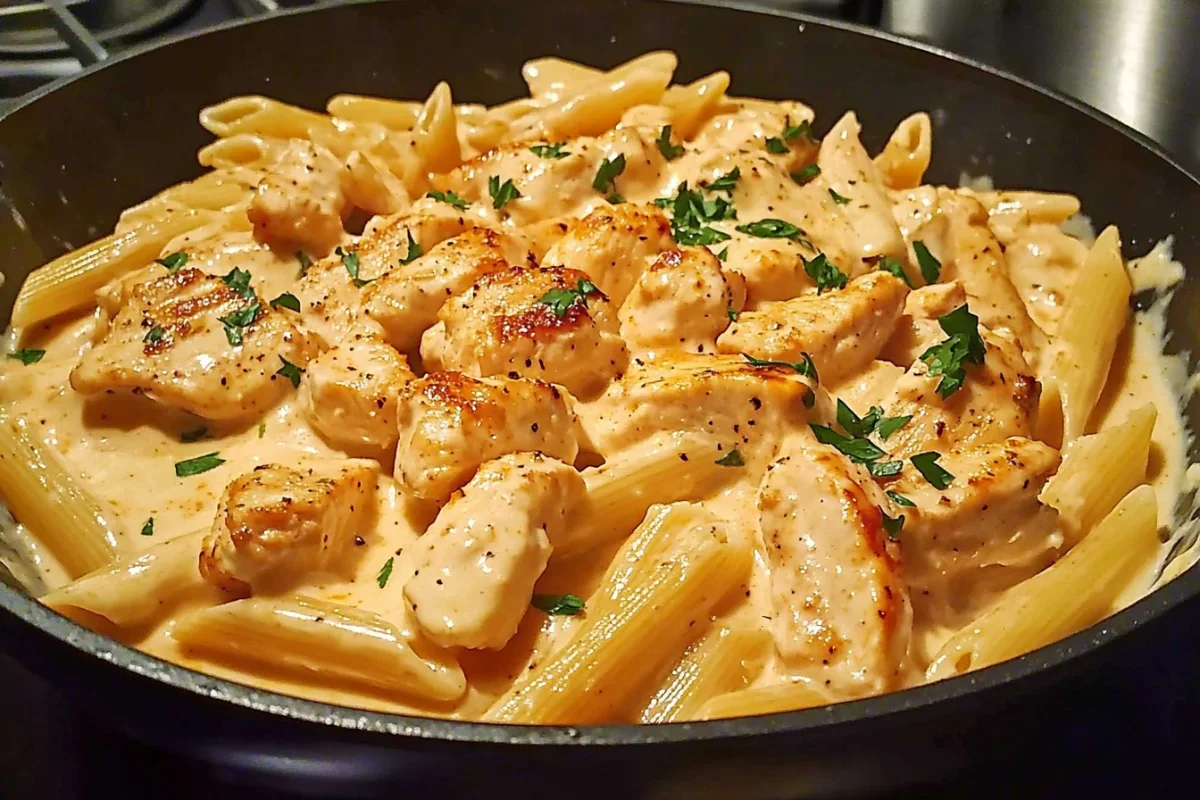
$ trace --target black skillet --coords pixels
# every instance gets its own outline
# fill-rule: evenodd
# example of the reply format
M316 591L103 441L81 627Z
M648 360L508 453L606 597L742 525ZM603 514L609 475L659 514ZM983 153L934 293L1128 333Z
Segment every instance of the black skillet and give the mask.
M800 17L632 0L527 0L498 8L465 0L345 5L228 26L126 56L45 90L0 119L0 258L6 278L0 296L5 315L24 276L44 261L109 231L120 210L199 172L194 152L211 138L195 121L198 109L232 95L259 93L315 109L339 91L407 98L424 97L437 80L450 79L457 100L496 103L525 93L518 68L528 58L552 54L600 66L611 66L650 49L669 48L680 54L680 80L727 68L737 95L803 99L826 127L846 109L858 110L869 150L878 150L896 122L914 110L930 110L936 123L932 182L955 183L962 171L993 176L997 185L1076 193L1097 227L1119 222L1129 255L1174 233L1176 258L1200 265L1200 184L1143 137L1092 109L964 60L870 31ZM828 708L749 719L658 727L527 728L450 722L363 712L256 691L158 661L87 631L8 587L0 586L0 620L4 649L132 735L319 796L368 796L428 790L447 796L486 791L490 795L751 797L849 795L930 781L985 758L1016 768L1032 753L1055 746L1027 727L1064 679L1085 680L1112 660L1156 643L1164 634L1163 615L1200 595L1200 570L1193 569L1152 596L1088 631L1019 659L949 682ZM1197 282L1187 280L1171 305L1172 350L1200 351L1200 326L1189 312L1200 300ZM1200 403L1186 408L1192 425L1200 421Z

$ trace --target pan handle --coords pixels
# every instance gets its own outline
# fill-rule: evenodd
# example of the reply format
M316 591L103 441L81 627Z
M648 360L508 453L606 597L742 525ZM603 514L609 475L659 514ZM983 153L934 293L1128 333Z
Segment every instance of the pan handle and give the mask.
M107 51L66 6L63 0L42 0L53 13L55 27L73 55L85 68L108 58ZM271 3L275 0L266 0Z

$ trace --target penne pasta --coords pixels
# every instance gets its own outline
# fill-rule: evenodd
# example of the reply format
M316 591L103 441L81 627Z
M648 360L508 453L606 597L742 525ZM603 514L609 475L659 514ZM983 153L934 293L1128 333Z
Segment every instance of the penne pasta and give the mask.
M216 169L240 167L264 167L276 163L288 145L288 140L247 133L242 133L219 139L202 148L197 154L200 165Z
M832 702L832 697L810 682L798 681L750 688L713 697L701 707L695 717L699 721L787 712L824 705Z
M1053 445L1066 444L1087 432L1088 421L1106 381L1117 341L1129 313L1128 303L1132 288L1121 256L1119 234L1116 228L1110 226L1098 237L1075 281L1075 289L1066 302L1053 345L1053 355L1046 370L1048 391L1043 394L1041 408L1057 403L1061 409L1061 432L1056 427L1056 413L1051 409L1039 423L1039 437Z
M728 72L720 71L699 79L685 86L671 86L663 95L661 103L672 111L671 119L674 131L681 139L687 140L695 136L706 121L714 115L725 99L725 93L731 80Z
M62 466L56 453L30 436L23 420L0 417L0 485L5 503L16 519L34 533L48 548L70 577L75 578L107 565L115 558L119 548L119 532L113 514Z
M645 535L635 536L618 555L587 610L587 617L570 643L542 663L505 694L483 715L486 721L516 723L572 724L632 718L638 710L630 707L643 683L643 676L656 674L677 657L718 602L748 579L751 560L750 550L729 540L722 522L698 508L679 505L670 507L653 523L647 523Z
M356 151L348 158L342 178L343 188L349 201L355 206L373 214L386 215L394 214L409 204L410 200L404 184L399 178L392 174L381 160L374 156Z
M761 673L772 647L772 639L769 633L759 628L723 627L710 632L706 637L689 648L642 711L640 721L643 725L698 719L699 710L709 699L749 686Z
M985 207L991 216L1012 215L1021 215L1028 224L1039 223L1060 225L1080 211L1080 203L1077 197L1068 194L1031 191L982 191L972 193Z
M1157 534L1157 502L1153 488L1145 486L1134 489L1077 545L1057 563L1006 592L992 608L954 636L940 649L925 674L928 681L947 678L1014 658L1082 630L1108 614L1128 581L1151 561L1159 545Z
M1061 467L1042 489L1039 500L1057 510L1059 522L1068 537L1068 545L1077 541L1112 510L1120 500L1145 480L1151 441L1158 410L1152 405L1147 405L1133 411L1123 424L1072 441L1065 450Z
M885 185L890 189L902 190L915 188L919 186L931 160L932 148L932 125L929 117L924 111L910 116L900 122L891 136L884 149L874 160Z
M436 86L424 105L413 130L414 150L421 161L425 171L435 173L446 172L461 163L462 156L458 139L458 126L449 85L442 81Z
M298 595L279 598L254 598L235 601L193 613L178 620L171 635L184 647L210 656L231 657L268 668L278 668L305 675L318 683L346 682L355 686L405 694L440 703L459 699L467 689L464 675L453 658L427 646L429 653L420 654L399 629L374 613Z
M422 108L421 103L392 100L374 97L345 94L340 94L330 99L327 105L327 112L335 118L354 122L363 122L379 124L396 131L407 131L415 125Z
M199 116L200 124L215 135L223 138L243 134L248 134L283 139L312 138L315 131L335 129L330 117L260 96L239 96L203 109Z

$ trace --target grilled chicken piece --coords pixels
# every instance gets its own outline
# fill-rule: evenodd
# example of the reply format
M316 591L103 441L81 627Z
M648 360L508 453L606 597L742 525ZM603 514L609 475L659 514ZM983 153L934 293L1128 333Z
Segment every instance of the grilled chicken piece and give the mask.
M507 454L482 465L472 480L452 497L417 543L414 575L404 586L404 594L420 627L431 640L444 647L501 648L511 639L528 609L535 584L547 564L554 540L564 532L568 511L584 498L586 489L580 474L571 466L538 453Z
M1032 437L1040 393L1040 385L1023 358L1020 347L1005 335L985 330L981 324L980 333L986 345L985 361L983 365L965 364L966 379L962 387L944 399L936 392L942 376L930 376L928 364L918 359L897 382L883 408L887 417L912 416L912 420L890 437L886 444L893 456L903 457L929 450L945 451L953 448L997 442L1013 436Z
M896 383L905 373L904 368L883 360L875 360L866 366L863 370L839 383L829 386L830 394L843 401L853 409L864 411L873 406L882 407L889 397Z
M456 370L472 376L502 375L536 378L563 385L578 397L597 395L624 368L629 357L624 343L616 334L618 319L607 298L598 290L582 293L578 288L588 277L579 271L557 267L514 267L482 276L468 291L445 302L438 314L440 322L425 332L420 352L427 370Z
M731 100L726 101L740 104L735 109L714 115L707 120L689 145L698 152L762 152L768 155L773 163L778 163L790 171L812 161L818 149L810 135L798 133L787 139L783 138L789 128L812 123L816 116L811 108L797 101ZM766 148L768 138L780 138L788 149L786 153L776 154Z
M401 353L417 351L422 333L437 321L438 311L446 300L466 290L481 276L526 263L528 252L514 237L486 228L470 228L460 235L442 242L410 264L389 272L363 289L360 319L372 321L382 326L385 339Z
M479 224L468 215L447 204L428 198L422 198L405 211L385 217L375 217L366 227L354 248L359 258L361 278L373 281L394 269L401 268L441 243Z
M583 216L606 204L605 198L615 193L633 202L647 201L653 197L666 161L655 143L659 129L624 127L611 130L594 138L585 136L574 138L563 149L566 157L539 156L530 149L530 141L501 146L469 160L448 174L433 178L436 188L452 190L471 203L492 206L488 179L496 179L501 186L511 179L519 195L502 206L500 215L511 219L518 227L565 215ZM625 168L601 191L594 187L601 163L624 156Z
M573 224L568 231L546 254L542 264L562 266L585 273L619 309L638 279L659 254L675 246L670 234L670 222L661 210L652 205L641 206L626 203L615 206L599 208Z
M911 632L911 614L903 580L882 526L882 513L891 505L864 467L853 463L835 449L805 437L795 439L769 468L760 486L757 501L766 558L770 572L774 638L785 667L828 687L836 696L849 697L879 693L895 686Z
M998 442L947 452L937 464L955 477L947 489L938 490L915 469L907 467L889 488L916 504L914 508L895 506L907 518L901 537L905 578L910 586L962 610L970 598L957 596L959 587L968 587L979 578L981 570L992 567L1017 568L1012 583L1025 576L1019 569L1042 561L1056 553L1063 541L1054 510L1042 506L1036 497L1058 467L1061 457L1053 447L1024 438L1014 437Z
M954 282L934 284L917 289L909 294L904 307L904 313L900 318L892 334L880 354L881 358L906 368L912 365L930 347L945 339L946 335L938 324L937 319L968 303L967 298L960 284Z
M337 561L356 534L370 525L379 466L372 460L319 461L296 468L275 464L262 465L230 482L223 494L210 533L205 537L198 561L203 577L216 587L236 595L285 590L312 572L336 569Z
M621 334L631 349L659 353L665 350L681 350L693 353L713 353L716 348L716 338L728 326L730 317L740 311L745 301L744 280L736 273L724 274L718 259L706 248L688 247L668 250L655 259L637 281L620 310Z
M887 272L875 271L854 279L844 289L805 295L742 314L717 341L718 351L725 353L745 353L763 359L794 363L800 361L804 352L811 356L822 379L834 384L859 371L876 357L891 335L901 315L908 289L902 280Z
M619 383L613 385L605 395L587 408L587 425L590 438L607 458L662 431L690 430L708 433L722 445L714 460L737 448L750 469L764 469L765 459L773 456L785 434L805 427L809 421L828 420L832 415L828 397L814 382L785 367L754 367L741 357L669 355L652 363L635 359Z
M480 464L510 452L537 451L571 464L579 452L580 432L570 396L555 386L536 380L501 378L474 378L454 372L434 372L410 382L402 392L398 406L399 442L395 466L395 478L419 498L444 502L452 493L468 482Z
M259 182L247 211L257 237L267 241L298 246L320 255L328 253L344 237L343 218L349 210L349 204L342 190L341 179L342 163L325 148L305 140L291 140L276 164Z
M301 388L303 407L316 430L331 444L348 452L376 455L393 447L397 439L396 402L404 386L415 377L405 358L387 344L367 336L354 336L309 362Z
M171 274L135 287L112 322L103 340L85 353L71 374L71 385L77 391L88 394L118 390L131 391L211 420L227 420L259 415L278 402L291 387L289 380L277 374L283 359L301 366L307 361L310 348L306 338L287 320L288 312L273 311L247 286L241 292L219 277L208 276L196 269L182 268Z

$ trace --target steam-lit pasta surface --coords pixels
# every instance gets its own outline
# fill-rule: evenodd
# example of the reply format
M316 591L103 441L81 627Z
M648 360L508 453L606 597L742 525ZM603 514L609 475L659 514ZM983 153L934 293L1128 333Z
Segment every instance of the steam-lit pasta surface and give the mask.
M882 153L866 152L854 113L821 124L803 103L733 97L726 72L674 86L675 55L655 51L606 72L550 57L524 65L531 96L493 107L457 104L444 82L423 103L340 95L320 114L260 97L236 97L200 113L216 140L199 153L208 172L126 211L112 235L49 263L28 277L13 313L12 349L0 375L0 494L20 525L5 537L28 557L47 606L150 653L215 675L308 698L385 711L515 723L670 722L767 713L879 694L1009 659L1097 622L1147 586L1186 474L1181 418L1153 319L1130 314L1131 290L1177 278L1166 247L1126 264L1117 228L1077 239L1079 202L1071 195L925 185L933 128L923 112L901 121Z

